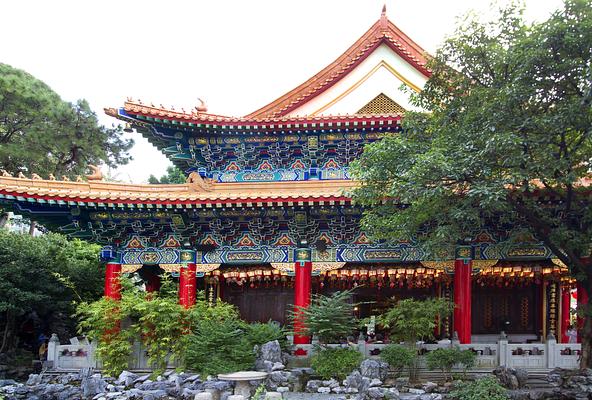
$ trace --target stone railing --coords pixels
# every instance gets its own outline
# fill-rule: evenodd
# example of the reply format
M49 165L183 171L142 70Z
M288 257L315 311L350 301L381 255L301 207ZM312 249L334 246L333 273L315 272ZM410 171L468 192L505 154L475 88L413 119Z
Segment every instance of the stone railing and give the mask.
M420 356L439 348L449 347L455 345L462 349L474 351L476 355L476 369L492 369L498 366L503 366L529 369L578 368L581 348L581 344L558 344L554 338L550 338L546 343L537 343L519 344L511 343L506 339L501 339L496 343L489 344L485 343L461 344L448 341L437 344L423 344L419 345ZM71 343L66 345L60 345L57 335L53 334L48 344L48 360L52 368L59 370L76 370L84 368L101 368L95 357L96 343L80 342L76 339L70 339ZM149 369L145 349L137 342L130 358L130 369L137 370L144 370ZM358 350L367 358L379 358L382 349L388 345L379 343L366 343L361 341L356 344L348 346ZM314 352L315 345L295 345L293 354L300 357L310 357ZM329 347L349 347L346 345L335 345ZM420 365L425 365L425 361L421 356ZM175 367L174 363L170 363L169 367Z
M435 344L419 344L420 366L425 366L425 361L423 355L438 348L446 348L454 345L464 350L470 350L476 353L476 369L491 369L501 366L529 369L552 369L557 367L566 368L578 368L581 344L558 344L554 338L550 338L546 343L535 343L521 344L509 343L507 339L501 339L496 343L485 343L463 344L451 342ZM354 348L363 353L366 358L379 358L382 350L387 344L360 342L356 345L348 346ZM292 354L304 357L310 357L314 352L315 345L296 345ZM336 347L340 345L330 345L330 347ZM347 345L340 346L347 347Z
M52 334L51 338L48 343L47 360L52 368L58 370L77 370L85 368L97 368L97 363L94 355L95 353L96 343L80 342L76 339L70 339L71 344L61 345L56 334Z

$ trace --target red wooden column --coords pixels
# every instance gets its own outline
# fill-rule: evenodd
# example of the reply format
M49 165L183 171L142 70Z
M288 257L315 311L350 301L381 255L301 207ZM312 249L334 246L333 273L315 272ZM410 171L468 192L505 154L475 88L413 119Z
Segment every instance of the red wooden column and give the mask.
M586 306L588 303L588 294L586 290L582 284L579 281L577 284L577 308L579 313L581 308ZM578 343L581 343L581 339L580 332L583 328L584 323L584 319L578 316L577 321L578 338Z
M456 331L461 344L471 343L471 285L472 265L470 248L464 246L457 251L457 255L454 266L454 301L455 305L454 314L454 331Z
M180 269L179 286L179 303L186 308L190 308L195 304L196 296L196 273L195 252L191 250L183 250L180 254L180 259L183 265Z
M121 284L120 280L121 268L121 264L116 262L108 262L106 265L105 275L105 279L104 296L116 300L121 300Z
M179 283L178 292L179 300L179 304L184 305L185 300L186 296L186 287L185 282L187 265L182 265L179 270Z
M560 327L561 331L559 337L561 343L568 343L567 331L570 324L570 311L571 295L571 291L569 286L561 288L561 318Z
M311 254L309 249L296 249L295 256L296 261L295 266L295 297L294 302L296 313L301 308L305 308L309 306L310 302L311 294L312 263L310 259ZM294 325L294 344L311 344L311 338L303 334L304 325L296 318Z

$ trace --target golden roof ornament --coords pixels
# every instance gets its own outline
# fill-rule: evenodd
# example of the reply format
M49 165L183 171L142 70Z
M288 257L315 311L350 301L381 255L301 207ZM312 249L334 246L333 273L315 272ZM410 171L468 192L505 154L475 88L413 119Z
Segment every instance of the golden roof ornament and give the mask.
M29 179L22 173L24 172L19 172L17 176L20 179Z
M91 175L86 175L87 180L90 181L102 181L103 179L103 175L99 167L95 166L96 165L89 164L88 167L89 168L93 171Z
M200 105L196 106L195 109L198 113L204 112L204 113L208 111L208 108L205 102L200 98L198 98L198 100L200 103Z
M42 179L38 174L34 173L31 175L31 179L36 180L42 180Z
M196 191L212 191L212 185L211 180L207 180L203 179L199 173L194 171L187 176L186 182L190 188Z
M13 176L4 169L1 169L0 172L2 177L11 177Z
M65 175L62 175L61 180L64 181L70 181L69 177Z

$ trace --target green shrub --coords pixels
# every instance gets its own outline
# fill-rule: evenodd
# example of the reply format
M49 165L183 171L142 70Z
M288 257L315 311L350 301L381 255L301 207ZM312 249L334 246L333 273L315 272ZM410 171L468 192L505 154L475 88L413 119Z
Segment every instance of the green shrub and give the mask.
M486 377L488 378L481 379L471 382L463 382L452 391L449 396L454 399L463 400L505 400L509 399L506 389L493 377Z
M427 365L429 369L440 369L443 373L446 380L451 379L451 369L457 364L461 364L466 369L474 365L475 355L471 350L461 350L457 348L440 348L428 353L426 357Z
M197 371L205 376L252 369L255 361L255 354L246 334L246 324L239 320L219 320L210 319L201 321L196 327L193 334L189 335L186 339L185 367L190 370Z
M326 296L324 295L313 295L310 305L306 308L299 308L290 312L289 316L293 326L299 320L305 325L305 335L316 335L321 343L327 344L332 343L338 343L352 333L358 325L358 321L354 315L354 307L357 305L351 302L353 290L339 291Z
M399 377L405 367L411 367L417 357L417 353L415 349L403 346L402 345L390 344L381 351L380 356L383 360L389 364L391 368L394 372L396 377Z
M252 346L256 345L260 345L277 339L282 349L287 349L288 345L286 336L286 332L283 328L276 324L269 322L267 323L252 323L247 325L247 333L248 339Z
M313 356L311 361L311 365L315 372L324 379L329 379L334 378L341 381L350 373L359 366L363 358L362 354L356 350L348 348L323 348L316 352Z

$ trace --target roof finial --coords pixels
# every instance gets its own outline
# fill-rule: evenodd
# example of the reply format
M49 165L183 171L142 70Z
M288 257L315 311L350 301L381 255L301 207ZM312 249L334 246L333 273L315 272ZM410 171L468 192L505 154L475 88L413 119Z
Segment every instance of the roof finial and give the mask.
M380 19L380 24L381 28L386 29L388 26L388 19L386 15L386 2L383 6Z

